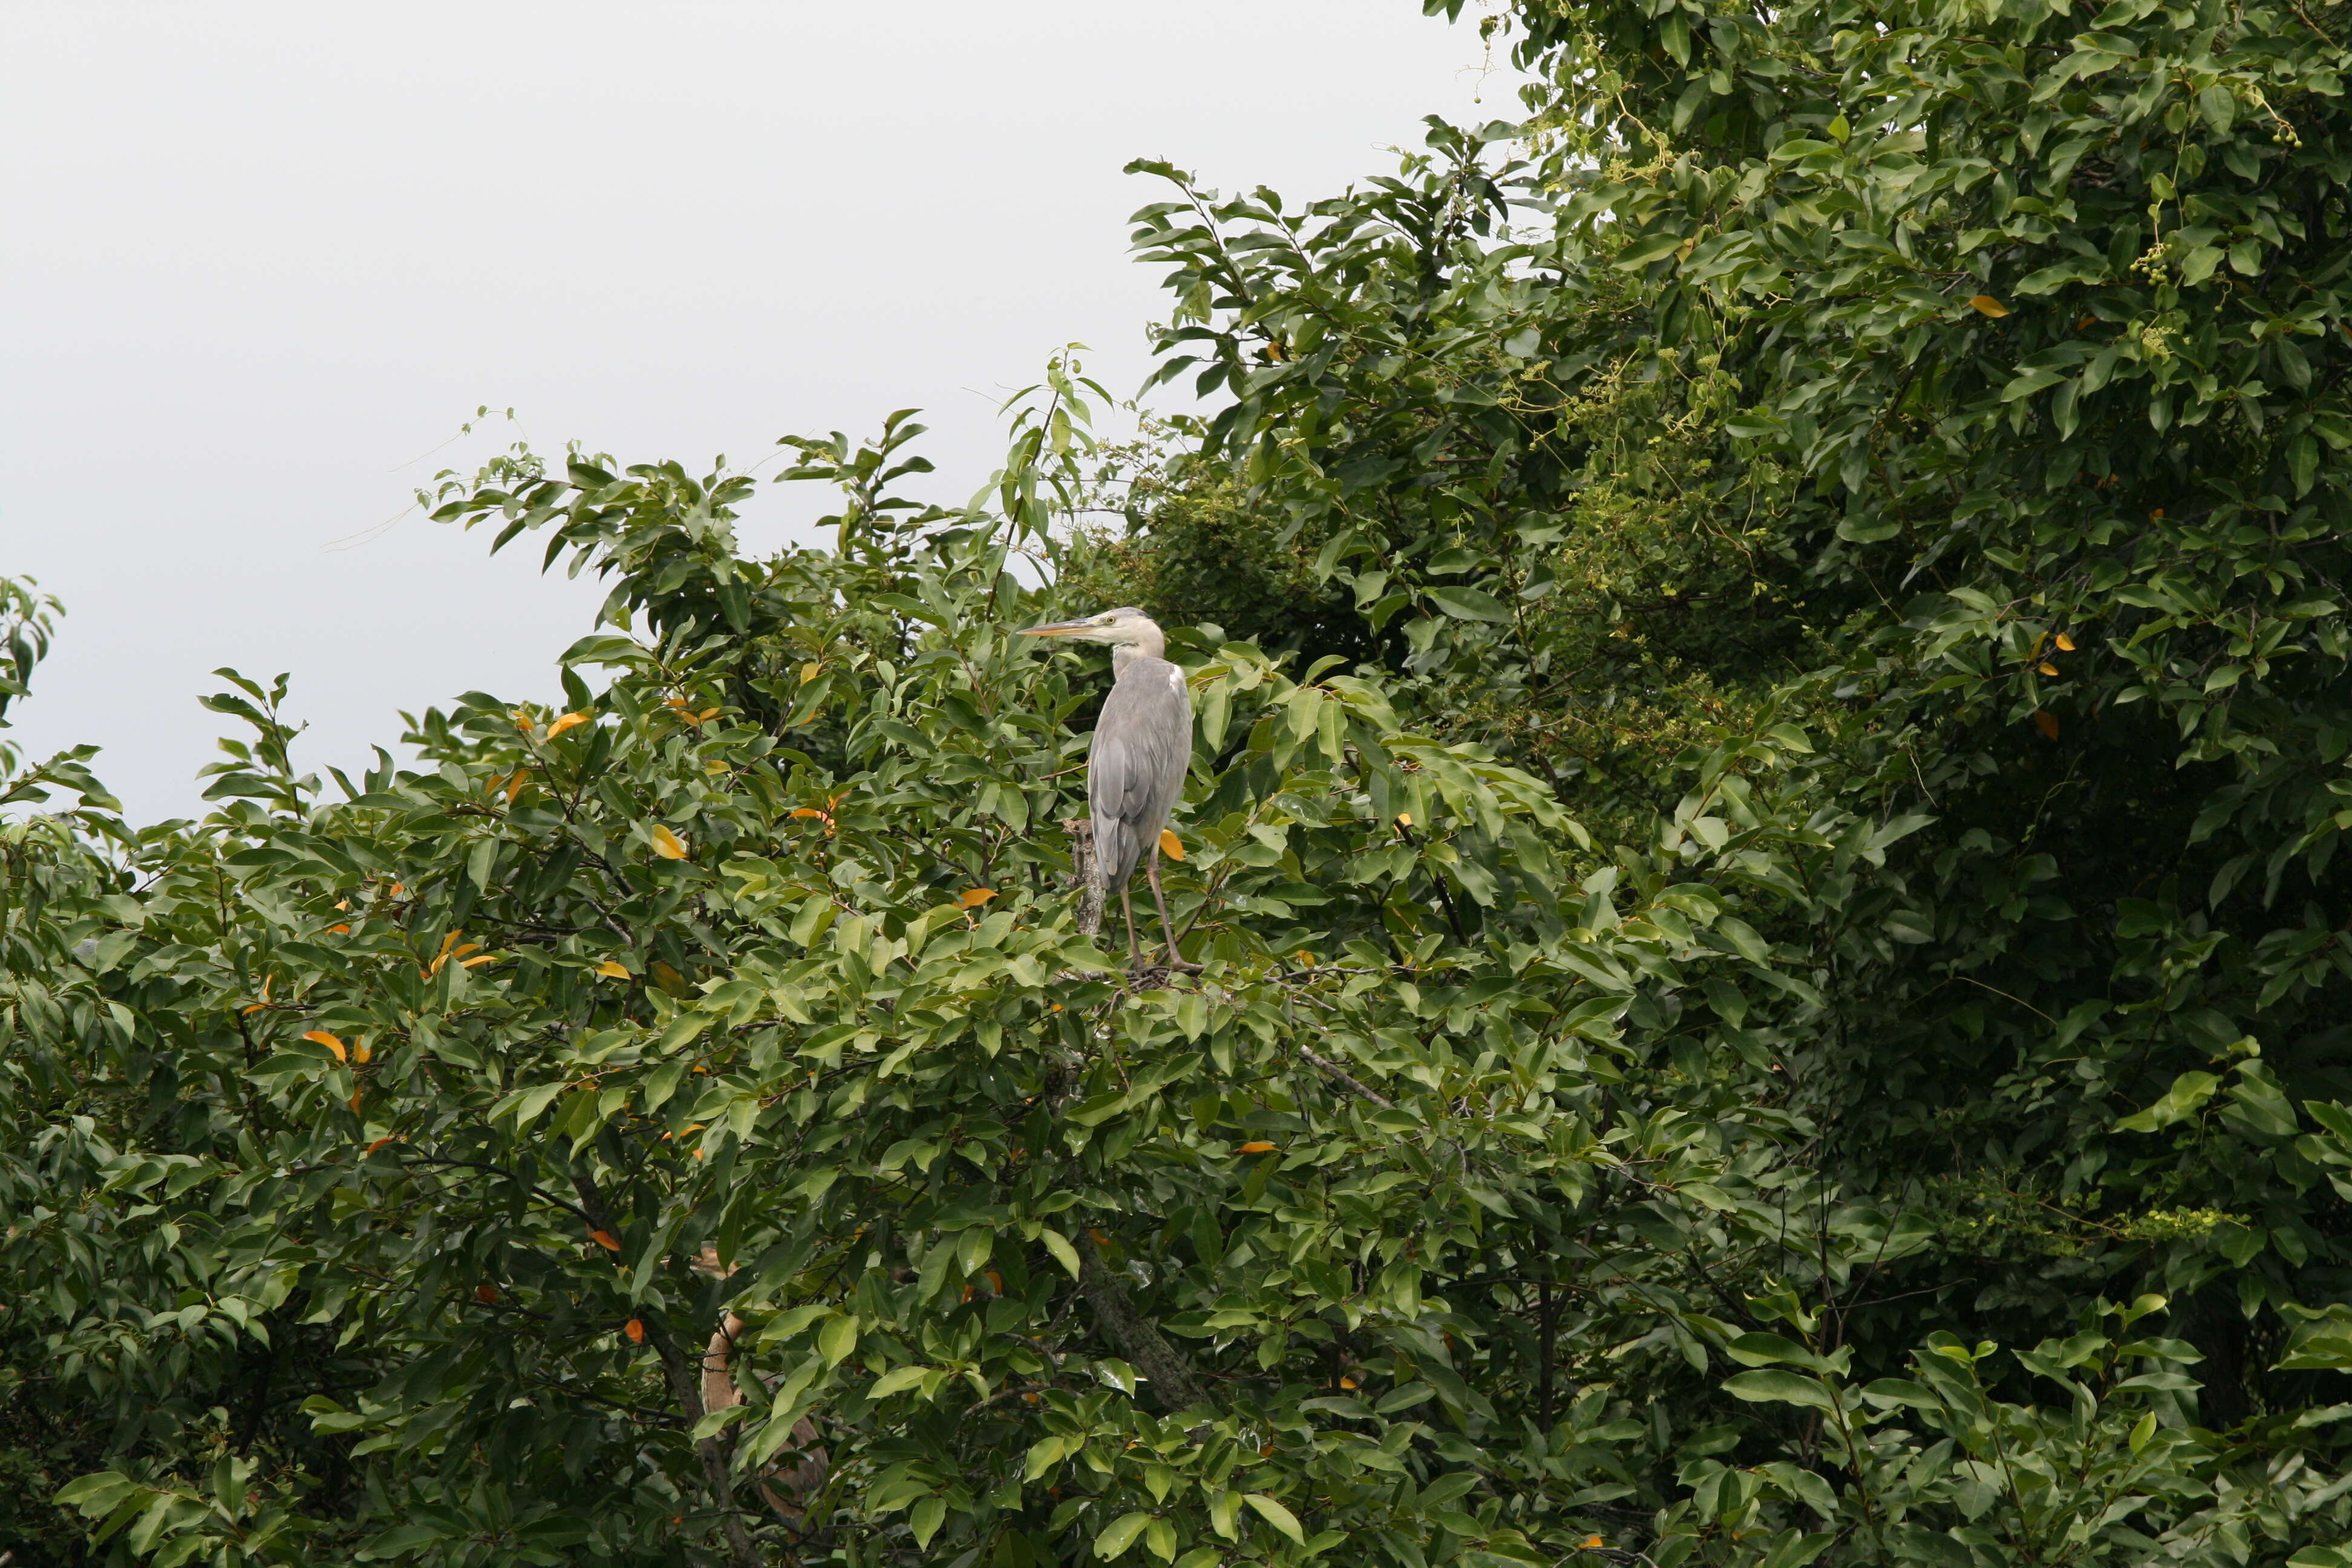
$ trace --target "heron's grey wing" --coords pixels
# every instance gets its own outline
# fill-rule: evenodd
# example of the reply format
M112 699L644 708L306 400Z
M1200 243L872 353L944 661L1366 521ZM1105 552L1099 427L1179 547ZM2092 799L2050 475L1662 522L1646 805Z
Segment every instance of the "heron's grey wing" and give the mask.
M1192 708L1181 669L1165 660L1139 658L1130 665L1108 696L1097 726L1088 772L1088 791L1097 866L1105 889L1117 891L1152 845L1180 793L1192 753Z

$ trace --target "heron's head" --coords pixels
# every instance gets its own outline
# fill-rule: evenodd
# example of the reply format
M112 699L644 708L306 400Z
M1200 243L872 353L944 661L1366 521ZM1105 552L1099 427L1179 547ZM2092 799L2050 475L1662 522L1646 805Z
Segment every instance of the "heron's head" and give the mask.
M1130 606L1121 606L1076 619L1022 628L1019 636L1067 638L1118 646L1148 648L1156 655L1162 643L1161 630L1142 610Z

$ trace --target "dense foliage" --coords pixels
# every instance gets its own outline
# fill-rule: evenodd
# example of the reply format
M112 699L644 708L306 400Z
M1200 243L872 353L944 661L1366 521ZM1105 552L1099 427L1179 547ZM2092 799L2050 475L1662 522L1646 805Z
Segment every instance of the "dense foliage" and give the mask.
M905 417L870 444L800 438L791 479L839 488L827 547L746 560L728 527L749 478L516 452L431 498L436 514L607 579L605 623L565 656L560 705L472 694L410 723L422 764L321 784L293 766L284 687L236 678L209 705L237 721L202 822L127 826L77 752L0 780L0 1543L26 1563L1070 1563L2255 1564L2352 1563L2350 1415L2352 900L2333 850L2352 820L2345 535L2352 425L2340 7L1851 2L1786 9L1525 0L1484 25L1531 75L1525 124L1434 130L1396 176L1305 207L1174 184L1138 229L1176 300L1160 347L1207 407L1117 453L1088 435L1097 391L1060 363L1015 418L1006 468L969 508L927 507ZM1100 664L1014 645L1013 627L1135 595L1170 625L1201 716L1169 885L1191 970L1126 971L1076 924L1069 845ZM11 588L0 712L34 675L54 606Z

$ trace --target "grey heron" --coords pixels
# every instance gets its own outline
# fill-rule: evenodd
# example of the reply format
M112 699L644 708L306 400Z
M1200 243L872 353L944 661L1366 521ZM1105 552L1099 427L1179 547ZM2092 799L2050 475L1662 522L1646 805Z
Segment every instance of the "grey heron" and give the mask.
M1158 871L1160 833L1185 778L1192 752L1192 703L1183 670L1166 659L1162 630L1139 609L1125 605L1089 616L1024 628L1019 635L1068 638L1110 645L1115 683L1100 711L1087 773L1097 882L1106 893L1118 891L1127 921L1132 964L1140 965L1129 881L1136 866L1149 853L1147 875L1158 907L1171 967L1182 967Z

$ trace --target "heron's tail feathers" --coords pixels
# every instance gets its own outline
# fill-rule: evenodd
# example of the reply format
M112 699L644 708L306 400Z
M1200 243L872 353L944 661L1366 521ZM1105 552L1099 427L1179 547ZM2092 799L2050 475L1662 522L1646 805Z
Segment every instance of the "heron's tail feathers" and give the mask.
M1118 893L1139 862L1146 847L1141 836L1129 824L1114 817L1095 819L1096 875L1099 884L1107 893Z

